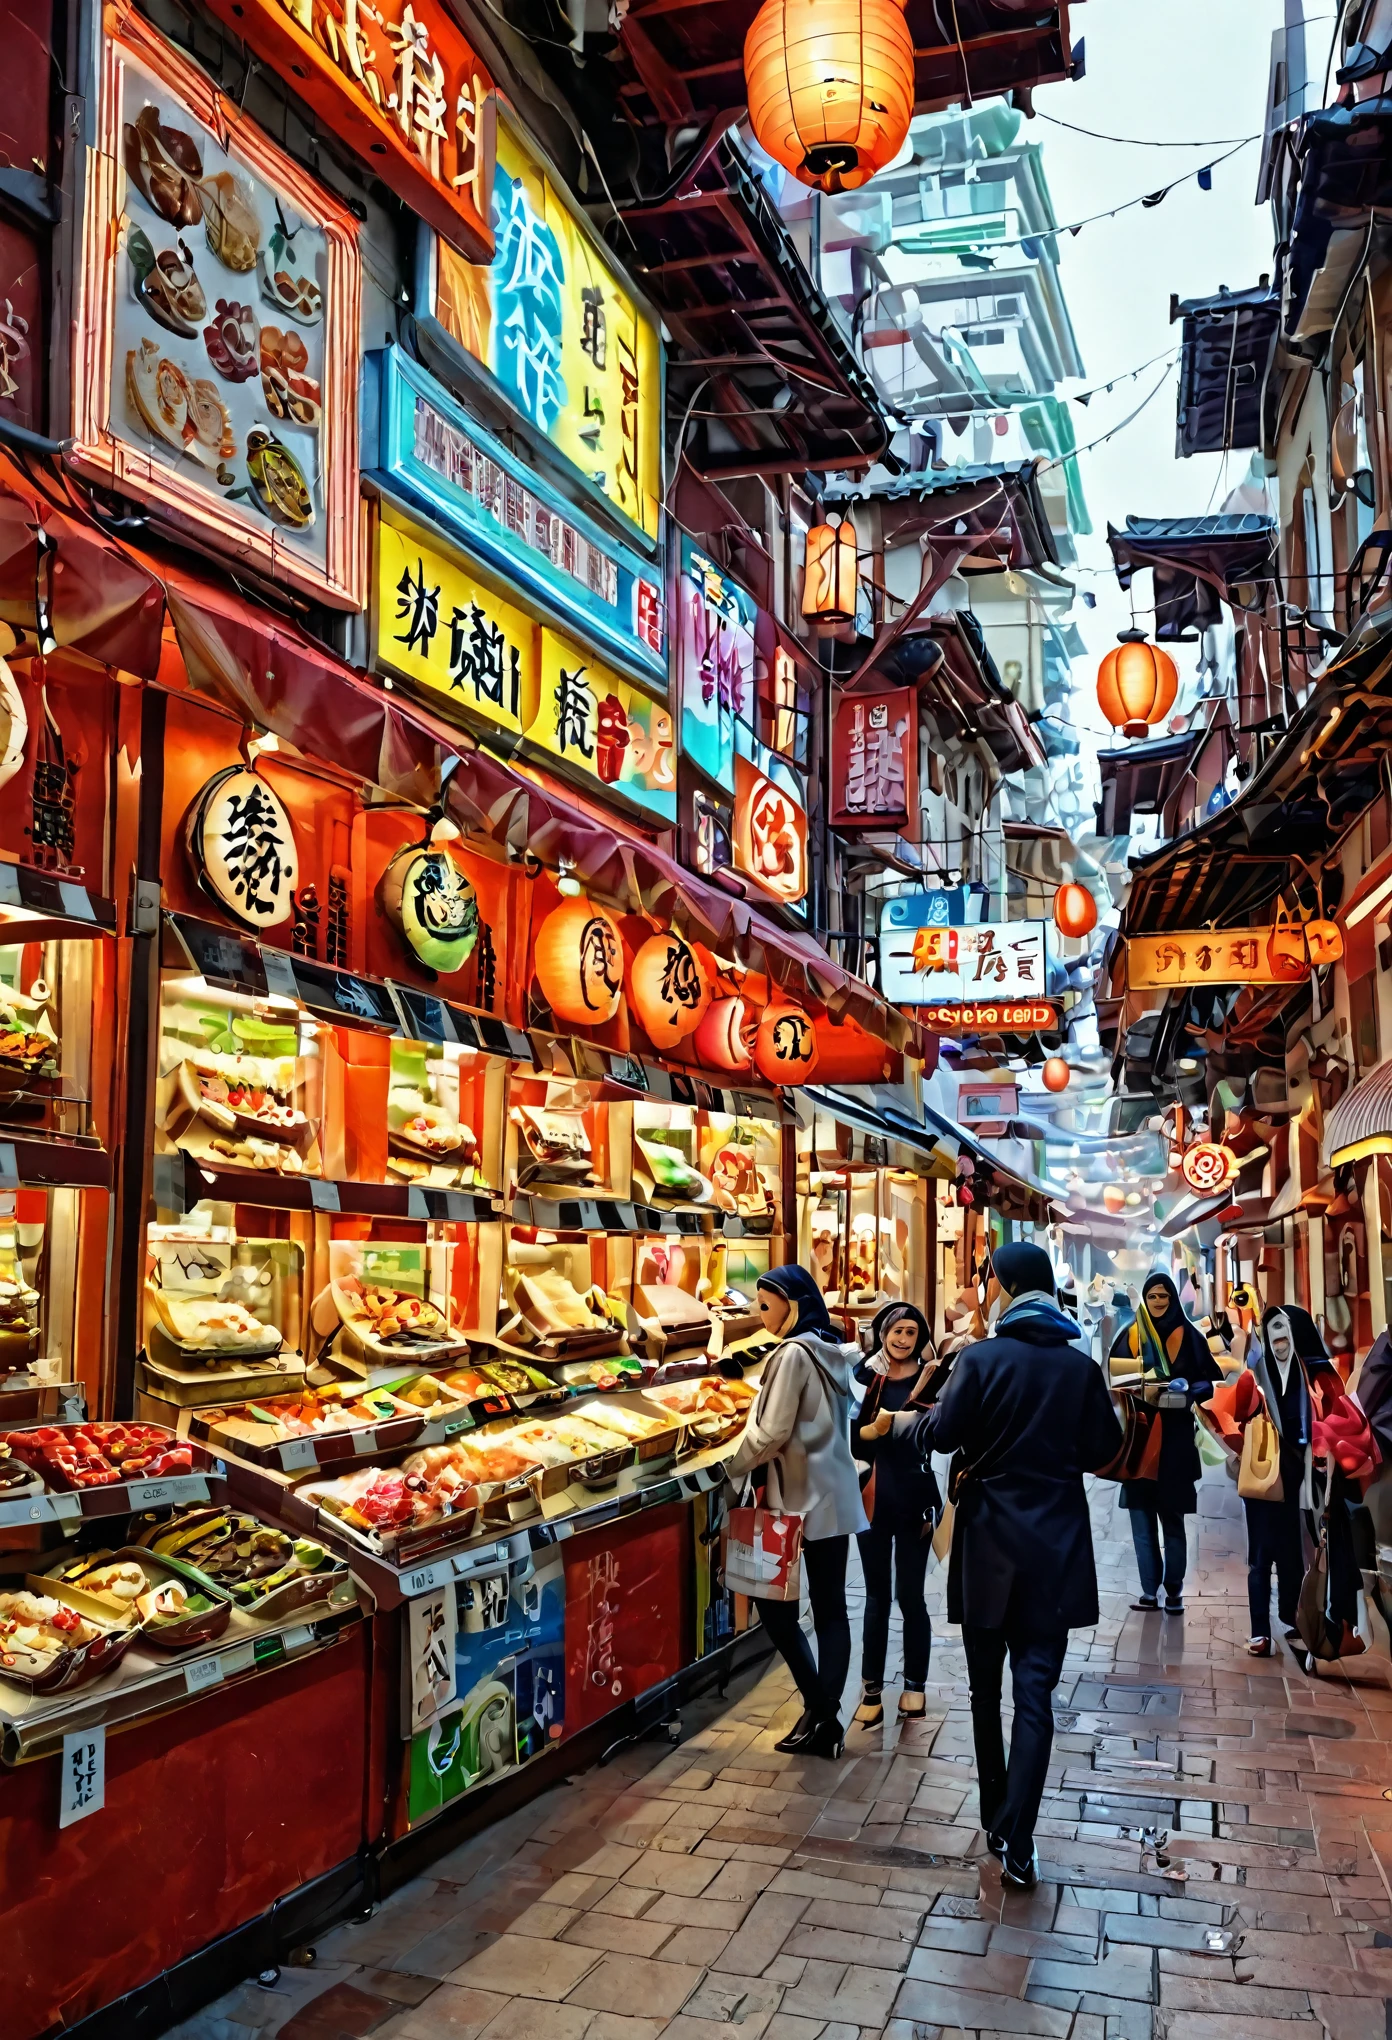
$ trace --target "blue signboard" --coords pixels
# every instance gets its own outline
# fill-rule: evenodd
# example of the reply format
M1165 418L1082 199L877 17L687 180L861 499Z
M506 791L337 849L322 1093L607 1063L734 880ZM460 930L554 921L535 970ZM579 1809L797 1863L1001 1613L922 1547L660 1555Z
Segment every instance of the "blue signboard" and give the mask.
M422 367L397 347L367 355L367 400L363 437L363 469L392 495L408 502L558 624L648 685L667 690L668 664L659 568L549 489L534 470L504 448Z

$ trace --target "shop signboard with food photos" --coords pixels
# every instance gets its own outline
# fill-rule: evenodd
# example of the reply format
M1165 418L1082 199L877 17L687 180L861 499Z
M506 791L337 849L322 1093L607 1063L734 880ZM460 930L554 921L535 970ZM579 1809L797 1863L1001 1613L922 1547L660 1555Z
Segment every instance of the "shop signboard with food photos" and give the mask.
M610 253L568 203L536 148L500 109L492 213L496 253L487 268L466 260L444 241L424 236L419 294L423 352L435 352L466 373L480 366L541 443L550 445L646 541L659 537L662 495L663 359L658 324L640 302Z
M102 65L99 145L91 156L77 334L74 464L91 477L113 483L242 562L336 607L359 608L357 400L361 284L356 220L246 118L234 114L208 77L134 13L109 10Z

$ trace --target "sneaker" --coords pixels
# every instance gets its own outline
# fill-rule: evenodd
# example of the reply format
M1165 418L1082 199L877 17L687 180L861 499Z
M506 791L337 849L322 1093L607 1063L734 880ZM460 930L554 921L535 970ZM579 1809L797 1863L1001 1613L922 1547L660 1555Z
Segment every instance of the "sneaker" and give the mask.
M1168 1614L1182 1614L1184 1610L1184 1604L1182 1596L1171 1596L1167 1594L1164 1605L1164 1612Z
M1247 1647L1249 1655L1259 1658L1266 1658L1272 1656L1272 1643L1270 1638L1266 1636L1255 1636L1250 1639Z
M1142 1596L1132 1602L1131 1606L1133 1610L1143 1612L1158 1612L1159 1603L1157 1598Z
M1039 1874L1039 1862L1037 1850L1032 1850L1030 1858L1022 1864L1013 1860L1008 1853L1002 1856L1002 1885L1007 1888L1026 1892L1031 1891L1037 1886Z

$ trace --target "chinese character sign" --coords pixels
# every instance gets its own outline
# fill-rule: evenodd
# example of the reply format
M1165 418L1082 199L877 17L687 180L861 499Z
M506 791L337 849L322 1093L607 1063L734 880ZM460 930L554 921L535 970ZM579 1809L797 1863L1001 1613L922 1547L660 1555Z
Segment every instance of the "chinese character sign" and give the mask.
M831 758L833 826L906 826L916 808L917 720L915 691L905 688L877 694L843 695L836 704Z
M185 833L202 888L244 923L258 931L272 928L288 917L298 876L298 856L291 817L276 793L255 770L232 766L209 781L190 810Z
M443 0L210 0L211 9L280 77L294 77L296 92L408 206L471 260L487 262L492 252L490 205L494 136L492 81Z
M881 984L886 997L895 1003L933 1005L961 1002L1043 999L1047 994L1046 923L1028 920L951 926L929 918L931 895L920 894L887 901L880 931Z
M434 315L454 340L492 372L518 410L645 534L656 537L661 493L661 364L658 331L637 306L599 243L568 208L548 175L504 118L499 120L492 217L496 254L486 269L463 261L448 245L439 245Z
M730 786L734 752L734 728L737 717L752 723L754 716L756 606L749 594L732 581L684 534L677 594L681 685L682 744L684 753L715 782Z
M1262 926L1236 929L1188 931L1128 937L1126 955L1128 989L1140 990L1199 985L1267 984L1291 981L1291 970L1271 957L1272 928ZM1297 974L1309 975L1308 966Z
M807 820L803 790L795 771L763 746L753 742L740 727L741 748L754 754L734 756L733 850L735 868L755 880L772 898L791 906L801 901L807 893Z
M673 822L676 815L676 782L673 720L666 704L652 700L583 649L549 629L542 628L539 696L535 715L525 728L527 737L600 788L613 787L651 813Z
M536 627L532 618L474 579L461 561L417 541L410 532L382 521L378 530L376 590L376 661L444 696L447 701L504 728L519 732L535 698L537 682Z

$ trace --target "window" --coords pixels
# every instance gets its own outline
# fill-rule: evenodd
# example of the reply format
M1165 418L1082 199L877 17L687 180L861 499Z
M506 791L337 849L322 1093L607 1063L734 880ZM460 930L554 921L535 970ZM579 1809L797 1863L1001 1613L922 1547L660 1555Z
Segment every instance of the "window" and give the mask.
M1370 973L1349 984L1350 1021L1354 1053L1358 1069L1362 1072L1372 1068L1379 1060L1378 1035L1374 977Z

